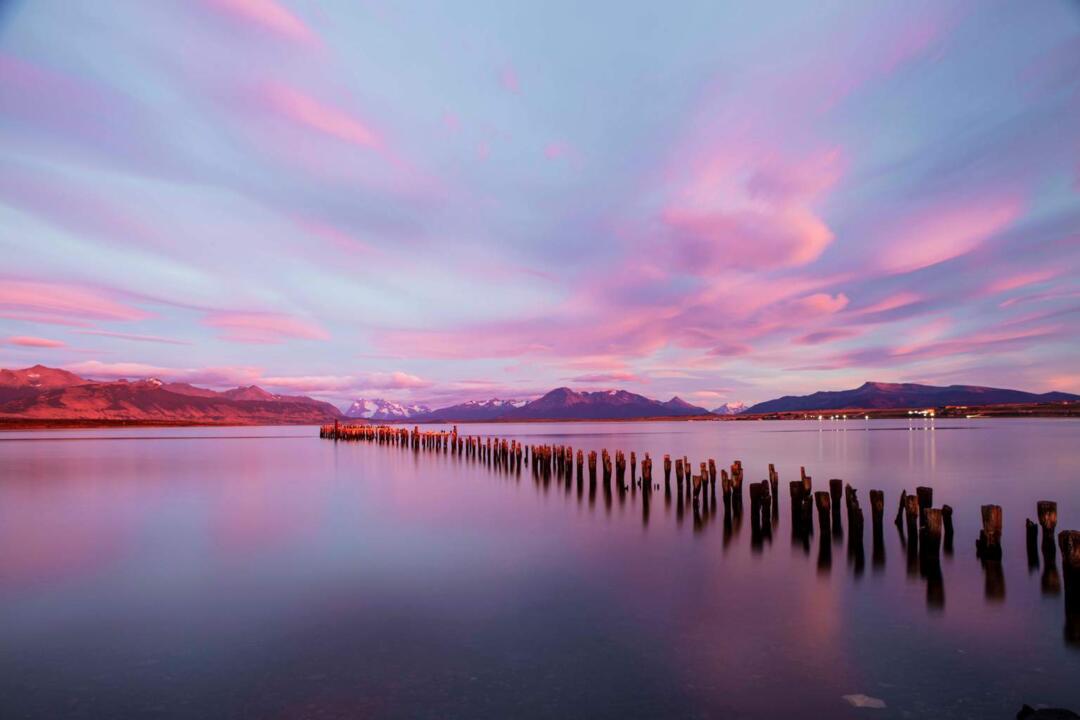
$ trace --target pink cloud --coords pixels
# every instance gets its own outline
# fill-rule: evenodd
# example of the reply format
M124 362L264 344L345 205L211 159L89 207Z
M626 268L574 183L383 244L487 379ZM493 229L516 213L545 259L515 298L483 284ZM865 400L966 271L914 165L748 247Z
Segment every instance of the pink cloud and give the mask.
M596 373L577 376L569 379L573 382L578 383L608 383L631 382L647 383L648 379L642 377L630 372L611 372L607 373Z
M264 99L271 109L293 123L344 142L368 149L381 149L382 142L378 135L365 122L343 110L324 103L296 89L283 84L270 84L264 88Z
M707 355L711 357L737 357L746 355L752 352L752 348L748 345L740 343L724 343L713 347L708 350Z
M317 220L301 218L294 220L301 229L331 243L339 250L364 255L369 255L375 252L375 247L329 224Z
M14 336L7 338L7 343L18 346L40 348L57 348L64 347L65 343L61 341L38 337L30 336Z
M286 8L274 0L207 0L210 6L234 19L273 33L284 39L307 45L317 44L318 38L308 25Z
M912 305L922 300L921 296L913 292L907 291L902 291L886 297L879 301L868 306L856 309L853 312L860 315L870 315L887 312Z
M567 143L560 141L552 141L547 144L544 149L544 155L549 159L555 160L565 157L569 154L570 149Z
M98 336L142 342L156 343L178 345L192 345L192 342L152 335L115 332L99 330L75 330L74 332L85 335Z
M674 181L681 189L659 216L665 231L656 251L665 250L681 271L709 275L724 269L759 270L801 266L817 260L834 238L833 233L813 208L838 181L845 163L838 147L811 153L797 160L787 159L756 142L738 136L720 140L711 151L693 147L667 171L664 186Z
M516 94L520 93L520 82L516 71L511 65L505 65L499 72L498 80L501 86L506 90L512 93Z
M21 317L32 316L39 322L62 324L71 324L73 318L92 319L114 321L130 321L148 318L148 314L138 309L124 305L112 299L106 291L85 286L52 282L0 280L0 309L10 316Z
M897 227L884 232L879 262L880 268L891 274L906 273L933 266L964 255L978 248L985 240L1007 228L1017 219L1023 209L1021 204L1015 197L1001 200L983 201L934 209L899 223Z
M371 390L407 390L430 387L432 383L417 376L400 371L391 372L371 372L345 376L325 375L297 376L266 376L259 381L269 387L298 392L325 394L339 393L344 394L355 394Z
M103 380L124 379L137 379L153 377L172 382L185 382L214 387L231 387L256 383L261 376L261 369L245 366L233 366L198 368L174 368L135 362L104 362L96 360L91 360L67 365L65 369L84 377Z
M794 342L800 345L816 345L828 343L833 341L857 336L859 332L855 330L846 328L836 328L808 333L796 338Z
M824 293L816 293L798 299L787 304L785 311L794 310L802 317L832 314L838 312L846 307L849 301L846 295L842 293L831 295Z
M680 268L699 275L732 268L769 269L804 265L817 259L834 237L829 228L811 213L795 210L772 212L741 211L734 213L693 214L677 209L669 209L662 218L670 230Z
M330 337L329 333L318 325L287 315L278 313L242 312L212 312L203 319L203 324L222 330L221 338L235 342L272 344L283 342L290 339L315 340L326 340Z
M1045 282L1062 274L1063 270L1055 268L1022 272L999 278L987 285L984 292L990 295L997 294Z

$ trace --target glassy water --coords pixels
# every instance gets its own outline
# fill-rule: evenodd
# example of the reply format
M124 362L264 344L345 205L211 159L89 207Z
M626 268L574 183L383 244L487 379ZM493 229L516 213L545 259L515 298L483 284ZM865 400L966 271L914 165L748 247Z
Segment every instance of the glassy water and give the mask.
M1080 424L1070 420L995 420L824 422L461 425L462 432L653 456L655 481L663 486L662 454L744 464L747 482L762 480L771 461L780 473L780 509L770 537L753 537L748 521L724 523L722 509L698 515L656 490L646 508L641 490L619 495L536 481L526 467L519 476L456 457L319 439L315 428L135 429L0 434L0 718L258 717L263 718L564 717L1012 717L1023 702L1080 708L1080 647L1067 641L1080 620L1068 616L1056 566L1028 567L1023 524L1041 498L1058 501L1059 529L1080 528ZM856 563L845 538L817 532L808 546L792 538L787 486L802 465L820 490L835 476L857 487L866 516L865 563ZM911 563L892 520L901 489L933 485L936 503L955 507L955 550L942 556L939 576ZM1000 576L986 571L973 552L981 503L1004 507L1004 556ZM886 491L884 546L871 551L869 489ZM880 699L885 709L856 708L844 695Z

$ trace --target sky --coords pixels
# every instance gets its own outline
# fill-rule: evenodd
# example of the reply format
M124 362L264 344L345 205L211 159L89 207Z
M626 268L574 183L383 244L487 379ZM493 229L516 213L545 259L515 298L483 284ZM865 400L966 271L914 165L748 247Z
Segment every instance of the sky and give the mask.
M93 3L0 1L0 367L60 366L97 379L152 376L221 388L256 383L276 392L308 394L342 404L358 396L444 404L470 399L531 397L560 385L587 391L617 387L663 399L675 395L708 408L878 381L974 384L1080 392L1080 4L1073 2L570 2L415 2L276 0L115 0Z

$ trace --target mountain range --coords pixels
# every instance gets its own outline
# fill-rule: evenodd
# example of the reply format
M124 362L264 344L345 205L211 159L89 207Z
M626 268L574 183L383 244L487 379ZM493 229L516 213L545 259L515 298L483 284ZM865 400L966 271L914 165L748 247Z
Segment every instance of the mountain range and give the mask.
M254 385L220 392L183 383L166 383L154 378L138 380L93 381L66 371L37 365L21 370L0 370L0 422L45 423L70 422L194 424L319 424L339 418L340 414L333 405L304 396L276 395Z
M96 381L63 370L37 365L19 370L0 370L0 424L25 423L262 424L318 424L346 418L373 421L441 422L561 420L628 420L730 416L755 416L781 413L863 409L870 410L1079 402L1080 396L1062 392L1034 393L1006 389L960 385L944 386L867 382L855 389L783 397L746 407L741 403L728 403L710 411L675 397L663 402L623 390L585 392L559 387L532 401L504 399L472 401L435 409L419 404L404 404L382 399L358 399L343 413L329 403L304 396L278 395L252 384L218 392L186 383L167 383L157 379Z
M356 419L385 420L403 420L430 413L431 407L421 404L403 404L381 398L369 399L360 398L354 401L344 412L344 417Z
M667 418L678 417L705 416L709 414L706 409L689 404L677 397L665 402L655 400L623 390L611 390L592 392L578 392L565 387L560 387L529 403L508 410L497 418L506 421L519 420L572 419L577 420Z
M529 402L525 400L509 400L494 398L488 400L480 401L472 400L462 403L430 411L421 415L418 419L427 422L464 421L488 421L500 419L510 411L525 406Z
M802 396L786 396L754 405L743 412L750 415L787 412L856 409L883 409L934 408L948 406L980 406L1000 404L1038 403L1080 401L1080 396L1063 392L1033 393L1016 390L964 385L936 386L908 383L888 383L868 381L857 388L841 391L824 391Z

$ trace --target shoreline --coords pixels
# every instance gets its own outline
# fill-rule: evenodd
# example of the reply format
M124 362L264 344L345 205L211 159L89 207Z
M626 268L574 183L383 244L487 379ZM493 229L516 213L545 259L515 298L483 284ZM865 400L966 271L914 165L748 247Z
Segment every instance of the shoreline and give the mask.
M933 415L923 414L928 409L870 409L856 408L839 410L793 411L747 415L719 415L665 416L641 418L572 418L461 420L452 419L427 421L403 420L368 420L357 418L336 418L342 425L376 424L408 426L413 425L439 425L591 423L705 422L804 421L843 419L849 420L918 419L1052 418L1065 419L1080 418L1080 404L1054 405L1009 405L943 408L933 409ZM0 418L0 432L11 431L148 427L267 427L316 426L336 420L332 418L316 421L306 420L295 422L225 422L157 419L153 420L111 420L72 418L62 419Z

